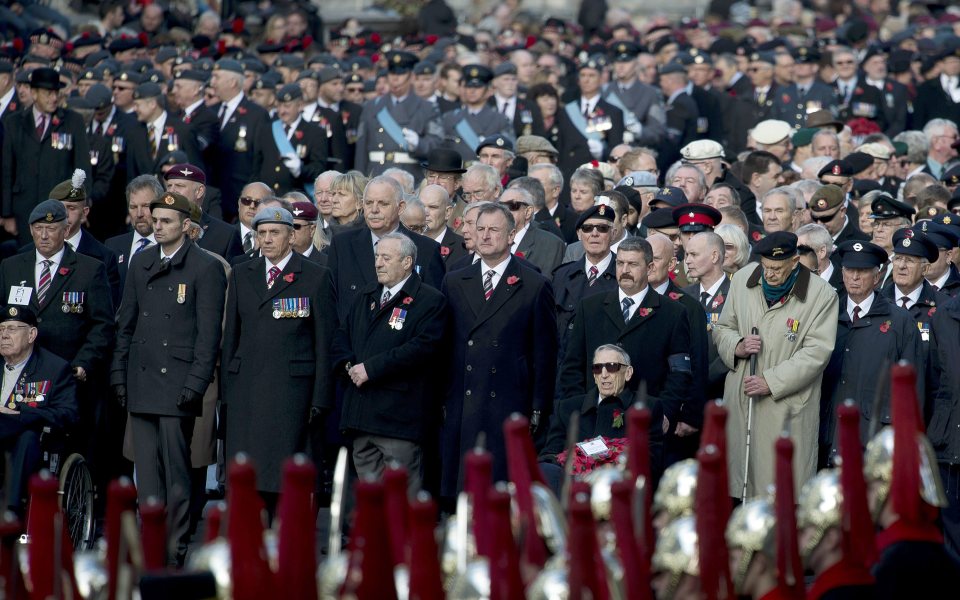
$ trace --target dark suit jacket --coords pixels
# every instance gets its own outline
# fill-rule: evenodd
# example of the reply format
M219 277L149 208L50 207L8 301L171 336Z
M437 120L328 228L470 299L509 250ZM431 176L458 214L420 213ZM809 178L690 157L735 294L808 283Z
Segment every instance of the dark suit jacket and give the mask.
M109 238L103 244L116 256L115 263L120 281L120 285L121 295L125 281L129 262L132 256L129 256L133 242L133 233L132 231Z
M331 244L328 248L328 264L332 272L337 292L338 317L342 320L347 317L357 297L368 284L376 281L373 244L370 230L364 226L335 235ZM411 239L418 248L415 270L426 284L438 289L446 271L439 250L439 244L424 236L411 232L400 224L398 231Z
M837 98L837 112L839 120L843 122L858 118L866 118L873 121L880 127L881 131L885 131L888 125L887 114L884 109L884 101L880 91L876 88L867 84L863 77L859 77L854 90L847 103L841 93L838 84L834 82L834 87Z
M548 418L553 406L556 367L555 306L550 284L545 278L511 257L501 278L489 300L484 300L481 263L447 274L442 288L450 307L447 329L451 338L449 376L441 441L442 470L440 495L453 496L463 485L462 456L475 445L479 432L486 434L486 447L494 457L493 476L495 480L504 480L507 475L503 427L504 420L516 411L530 417L535 412L541 414L541 436L545 434Z
M186 153L190 163L199 166L204 164L200 149L189 126L183 123L179 118L168 112L163 132L157 146L156 155L152 157L150 150L149 131L146 124L138 122L131 132L127 144L128 176L132 178L144 174L156 174L159 170L159 162L167 153L179 150Z
M114 309L103 264L88 256L77 253L66 246L60 264L53 276L43 307L37 305L36 256L36 251L25 252L6 259L0 266L0 291L6 300L12 287L22 285L34 288L28 305L38 316L38 345L56 354L74 366L79 366L89 373L107 368L115 337ZM65 294L83 292L82 312L65 312L61 309L67 305Z
M536 102L526 100L518 96L514 98L515 105L514 116L511 124L516 137L523 135L537 135L544 136L543 123L543 119L542 114ZM495 96L491 96L486 103L499 111ZM460 104L456 104L455 108L459 108Z
M960 119L960 104L953 101L943 88L938 76L921 83L917 88L917 94L913 104L914 109L911 120L911 128L921 130L926 123L935 118L942 118L951 120L956 124Z
M291 144L301 160L301 172L296 177L286 166L274 139L271 122L259 129L257 141L254 145L253 173L255 178L269 186L275 195L281 195L289 191L302 191L307 184L313 184L317 176L328 169L327 161L328 155L326 132L317 125L301 119L290 140Z
M534 221L544 230L555 235L568 244L579 240L576 235L576 215L562 203L558 203L557 209L552 217L547 207L540 210L534 215Z
M516 250L516 254L536 265L545 276L551 277L554 270L562 263L565 247L565 243L560 238L541 229L537 223L532 221Z
M41 384L46 381L49 385L49 390L42 401L35 402L36 397L25 396L24 401L16 404L19 415L0 414L0 440L5 440L15 437L25 430L39 430L43 427L67 428L77 422L79 414L76 396L76 384L68 363L51 352L35 346L14 389L14 395L21 387L25 392L31 384Z
M463 245L463 237L455 232L454 230L448 227L440 244L440 255L448 272L455 262L469 254Z
M76 252L83 255L94 258L103 264L105 268L107 281L110 289L111 310L115 310L119 305L122 292L122 283L119 272L117 254L96 239L86 230L81 229L81 239ZM20 249L19 253L35 253L35 245L31 242Z
M353 431L420 442L424 436L426 423L435 422L441 408L434 386L438 361L445 361L446 348L442 343L447 317L447 303L443 295L432 287L424 285L414 272L401 290L380 308L383 286L375 283L367 286L340 327L335 341L332 360L334 373L343 375L347 363L363 364L369 380L359 387L346 380L340 428L346 431ZM401 328L393 327L399 311L405 311Z
M188 413L175 405L181 392L186 387L202 397L213 377L220 346L226 286L224 271L219 261L187 240L165 267L160 267L160 247L156 245L139 253L131 260L121 305L117 314L118 331L110 378L111 385L126 385L129 397L127 408L131 413L185 417L200 416L199 407Z
M720 358L712 338L712 328L718 321L729 292L730 279L725 276L717 292L705 309L707 340L707 357L708 367L706 400L721 398L723 397L725 379L729 370ZM692 284L682 289L688 296L699 302L700 284Z
M243 248L238 229L204 212L200 223L204 232L198 243L200 247L220 255L229 262L236 256L243 254Z
M690 401L684 404L681 409L679 420L698 429L702 425L703 414L709 377L709 336L706 330L707 320L699 298L686 293L670 279L666 292L666 297L683 305L688 322L690 334L690 355L693 381L690 393Z
M701 116L697 104L691 96L684 92L665 105L667 119L666 124L666 134L660 145L660 152L657 163L662 173L674 162L680 158L680 149L700 136L698 132L698 122Z
M564 347L564 341L572 325L576 309L584 298L609 291L617 288L616 269L616 255L611 252L611 260L606 269L600 274L592 286L588 286L588 277L585 260L582 258L562 265L553 272L552 283L556 302L558 333L560 341L560 355L562 359Z
M221 190L223 198L223 217L230 220L237 214L237 204L242 188L249 182L254 180L255 174L253 169L254 145L259 137L260 128L269 126L269 117L264 109L248 99L244 98L230 117L226 125L220 132L216 145L212 173L213 177L208 177L208 181ZM244 132L245 148L243 143L237 144ZM219 105L215 110L220 111Z
M226 443L229 456L241 451L248 454L262 475L258 477L258 489L279 492L283 460L306 449L308 418L312 407L330 409L333 405L333 385L330 358L330 349L336 329L336 318L331 309L336 300L329 270L304 259L294 252L271 289L266 284L266 259L258 258L239 265L231 271L225 319L222 362L223 402L228 406ZM284 310L284 299L289 303L309 302L309 315L279 318L274 311Z
M641 380L645 381L650 402L658 400L662 403L664 413L673 427L680 417L682 408L690 402L692 380L689 325L685 309L678 303L665 300L650 287L646 295L628 323L624 323L617 289L583 299L575 315L561 366L559 399L582 396L592 383L591 365L594 351L602 344L618 344L628 352L636 373L627 386L635 392Z
M328 108L322 107L318 104L310 122L318 126L324 139L324 143L326 150L326 164L325 169L332 169L346 171L346 160L349 152L345 127L340 113Z
M197 164L207 173L211 172L217 145L220 135L220 125L215 111L201 103L190 116L180 115L184 124L188 127L199 150L203 159L202 164Z

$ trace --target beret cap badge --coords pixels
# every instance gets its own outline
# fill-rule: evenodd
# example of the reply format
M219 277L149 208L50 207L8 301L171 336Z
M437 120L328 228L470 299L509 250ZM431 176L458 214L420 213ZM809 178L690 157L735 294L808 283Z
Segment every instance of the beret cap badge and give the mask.
M17 316L18 312L16 308L14 307L10 307L8 311L8 314L11 316Z
M775 247L770 253L774 256L779 256L783 254L784 254L784 250L779 247Z
M53 222L53 214L49 212L47 212L45 216L46 223L47 222Z
M176 202L175 201L174 197L170 195L166 195L163 199L164 203L168 205L172 205Z

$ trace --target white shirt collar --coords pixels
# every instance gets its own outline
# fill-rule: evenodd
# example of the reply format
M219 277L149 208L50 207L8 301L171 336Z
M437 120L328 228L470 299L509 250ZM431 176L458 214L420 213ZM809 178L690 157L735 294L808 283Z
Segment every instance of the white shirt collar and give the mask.
M253 230L241 222L239 222L240 228L240 234L241 240L243 240L248 232L252 233L256 233Z
M4 96L0 97L0 113L4 112L12 100L16 91L16 86L12 86L11 88Z
M339 103L333 103L329 104L325 102L322 98L318 97L317 104L321 107L330 109L336 112L339 112Z
M293 251L291 249L284 258L274 265L269 259L265 259L265 275L269 275L270 268L274 266L278 267L282 271L283 271L293 255Z
M529 221L523 228L516 233L513 245L511 249L511 253L515 253L519 246L523 238L528 231L530 227Z
M654 287L654 291L661 295L667 294L665 293L669 285L670 281L669 276L663 283L658 286Z
M304 120L310 121L314 115L314 113L318 110L319 106L316 102L312 102L304 105L302 109L301 114Z
M39 267L41 262L45 260L49 260L53 262L49 267L52 273L57 269L63 258L65 251L65 245L63 248L51 257L47 258L41 255L39 251L35 251L36 259L36 264L39 269Z
M629 297L634 301L629 310L629 316L628 320L633 317L637 309L641 304L645 298L650 287L649 285L636 294L628 297L625 292L620 288L618 286L618 298L621 308L624 299Z
M824 281L828 281L831 277L834 270L833 263L828 261L828 265L827 268L820 272L819 275Z
M859 317L862 318L868 314L876 296L876 293L871 293L868 297L858 304L854 302L848 296L846 309L850 320L853 321L853 311L856 306L860 306L860 312Z
M608 252L607 256L595 265L592 264L589 259L586 255L584 256L585 270L589 276L589 271L591 266L597 266L598 272L598 276L603 274L609 266L613 258L613 252Z
M224 117L221 121L221 125L226 122L229 122L229 120L245 96L241 93L238 93L234 98L230 100L225 103L226 107Z
M151 122L148 126L150 132L157 130L162 134L166 119L166 111L162 111L158 118Z
M187 107L184 112L188 116L192 116L195 111L203 104L203 98L200 98L195 102Z
M726 278L725 276L721 276L709 289L704 289L702 283L700 285L700 289L701 295L704 291L709 295L708 300L713 298L718 292L723 283Z
M611 251L613 252L617 252L620 244L629 237L626 231L624 231L622 237L613 244L611 246Z
M132 237L132 241L130 251L130 256L133 256L140 244L140 239L146 239L150 242L145 248L145 249L156 243L156 241L153 233L146 237L142 236L134 230Z
M288 135L288 141L293 135L299 126L301 121L301 116L298 116L294 122L290 124L290 127Z
M383 236L379 236L371 230L370 232L373 246L376 247L376 245ZM396 233L399 229L399 225L392 230L392 231L384 235L389 235L389 233Z
M585 106L588 108L591 113L595 110L597 104L600 98L600 94L599 93L594 96L590 98L582 97L581 100L581 109Z
M948 267L944 274L936 281L928 281L931 285L935 286L938 290L942 290L948 279L950 275L951 271L949 267Z
M384 291L390 291L390 298L394 298L400 291L410 277L409 273L404 279L394 286ZM381 291L381 299L383 295Z
M437 242L441 244L443 240L448 229L447 227L444 227L441 231L437 236L432 238Z
M898 307L902 307L902 299L905 295L908 299L908 308L912 307L918 300L921 294L923 287L923 283L922 280L919 286L915 289L906 295L900 290L898 286L894 285L895 295L895 302Z
M183 247L184 243L182 240L181 244L169 255L166 254L164 249L161 245L160 250L160 255L161 259L166 258L172 260L176 255Z
M78 247L82 237L82 228L78 229L77 233L73 236L65 240L65 243L70 245L71 249L76 251Z

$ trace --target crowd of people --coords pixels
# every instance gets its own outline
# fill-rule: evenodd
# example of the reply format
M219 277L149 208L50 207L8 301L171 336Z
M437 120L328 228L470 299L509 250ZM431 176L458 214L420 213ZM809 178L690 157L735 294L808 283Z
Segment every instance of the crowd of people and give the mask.
M630 407L642 403L650 420L644 437L649 482L669 484L695 465L723 459L722 485L711 489L723 519L774 520L767 488L841 492L844 423L856 422L856 453L881 471L874 515L885 532L880 566L899 543L922 542L935 559L892 562L929 573L928 583L956 581L960 554L960 129L960 12L929 2L778 3L770 19L740 20L718 1L705 21L634 18L605 6L599 23L585 6L577 24L554 17L538 20L509 2L478 23L458 23L440 1L425 4L418 33L393 38L349 22L315 39L316 12L293 3L247 21L204 12L191 20L154 2L133 14L125 3L104 2L96 22L71 26L24 2L0 34L24 35L0 45L0 255L0 353L4 358L0 442L12 457L6 504L23 517L29 477L41 468L43 429L63 430L91 464L101 515L109 481L135 472L140 506L155 497L167 508L167 562L183 566L206 500L223 492L225 465L239 455L257 471L257 489L271 519L279 508L283 462L304 452L318 465L317 497L329 502L337 451L348 448L352 477L367 483L399 465L410 497L427 490L450 515L470 478L465 456L486 449L492 481L516 480L509 422L525 417L537 457L532 478L560 497L623 454ZM925 492L914 515L889 487L897 403L916 408L923 458L910 463ZM741 545L741 572L786 591L783 555ZM710 533L695 522L701 510L681 501L663 540ZM915 372L910 395L886 376L905 364ZM679 573L658 597L685 597ZM710 411L719 405L727 420L708 434ZM776 448L790 439L789 478ZM868 586L870 553L855 583ZM669 572L649 544L654 571ZM771 588L737 587L757 599Z

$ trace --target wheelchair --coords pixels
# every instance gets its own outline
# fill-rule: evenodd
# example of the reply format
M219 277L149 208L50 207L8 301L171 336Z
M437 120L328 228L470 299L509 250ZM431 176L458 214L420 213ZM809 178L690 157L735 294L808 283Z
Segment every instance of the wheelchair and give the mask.
M58 494L61 508L65 518L67 529L75 551L89 550L93 548L96 534L94 508L95 490L90 469L85 459L81 454L69 451L70 445L70 435L44 426L40 439L41 467L47 469L59 482Z

